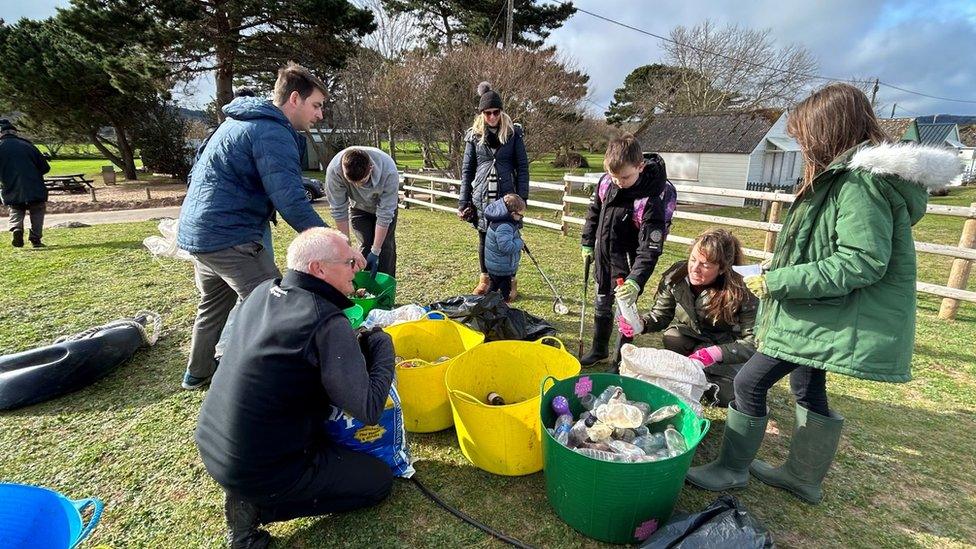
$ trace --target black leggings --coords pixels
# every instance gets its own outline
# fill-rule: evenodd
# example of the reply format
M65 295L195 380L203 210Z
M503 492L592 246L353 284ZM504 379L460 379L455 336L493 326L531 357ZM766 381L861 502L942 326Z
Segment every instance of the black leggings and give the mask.
M741 413L755 417L767 416L767 394L771 387L788 374L790 375L790 387L796 398L797 404L812 412L825 416L829 416L826 388L826 371L773 358L758 352L745 363L734 379L735 408Z

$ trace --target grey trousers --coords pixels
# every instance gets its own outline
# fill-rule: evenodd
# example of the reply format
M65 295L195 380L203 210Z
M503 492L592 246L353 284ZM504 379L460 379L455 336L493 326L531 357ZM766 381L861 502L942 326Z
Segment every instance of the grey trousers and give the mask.
M24 231L24 218L29 214L30 221L31 225L29 235L29 240L33 242L40 242L42 235L43 223L46 211L46 202L36 202L27 204L11 204L7 205L10 211L9 215L8 226L9 231Z
M193 254L196 285L201 296L193 329L187 370L191 376L202 378L210 377L216 368L215 349L229 314L239 300L245 299L255 287L266 280L280 276L280 272L275 264L272 251L259 242L250 242L214 252Z

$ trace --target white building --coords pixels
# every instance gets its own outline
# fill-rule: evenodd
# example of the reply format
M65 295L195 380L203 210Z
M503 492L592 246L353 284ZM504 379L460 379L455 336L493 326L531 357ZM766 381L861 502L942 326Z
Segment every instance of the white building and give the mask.
M638 130L636 136L645 152L659 153L666 162L669 179L676 184L681 184L747 190L763 190L769 186L791 192L797 180L802 176L803 162L798 143L786 134L787 113L766 110L747 113L733 113L698 115L657 115ZM743 206L743 198L728 198L679 192L679 201L726 205Z

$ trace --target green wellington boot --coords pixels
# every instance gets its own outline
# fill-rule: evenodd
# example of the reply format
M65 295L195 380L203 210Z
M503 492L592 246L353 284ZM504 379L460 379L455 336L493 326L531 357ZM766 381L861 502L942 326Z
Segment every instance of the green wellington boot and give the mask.
M710 463L689 469L685 480L698 487L710 491L719 491L745 487L749 478L749 466L756 454L764 437L768 416L754 417L746 415L736 410L733 403L729 405L727 419L718 458Z
M788 457L785 463L779 467L774 467L760 460L753 461L749 471L759 480L766 484L787 490L808 503L817 504L822 500L822 482L834 458L839 444L844 418L831 411L829 417L817 414L797 405L796 410L796 421Z

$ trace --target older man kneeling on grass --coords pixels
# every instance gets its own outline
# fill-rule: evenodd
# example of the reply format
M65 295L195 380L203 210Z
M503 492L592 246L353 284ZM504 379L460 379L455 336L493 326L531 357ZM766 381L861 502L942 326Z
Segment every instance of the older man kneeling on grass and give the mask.
M268 547L271 535L258 527L262 524L355 509L376 504L390 493L393 478L389 467L377 458L338 447L325 437L322 427L332 404L366 423L376 423L383 411L393 378L394 355L391 337L379 330L357 336L342 310L352 305L345 295L352 294L357 254L344 235L334 229L314 228L301 233L287 248L288 269L282 278L269 280L258 286L242 304L226 350L201 410L195 439L207 471L225 490L225 512L229 529L228 537L232 548Z

